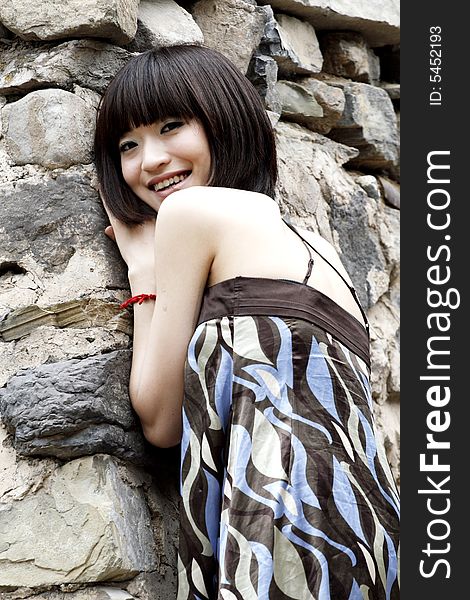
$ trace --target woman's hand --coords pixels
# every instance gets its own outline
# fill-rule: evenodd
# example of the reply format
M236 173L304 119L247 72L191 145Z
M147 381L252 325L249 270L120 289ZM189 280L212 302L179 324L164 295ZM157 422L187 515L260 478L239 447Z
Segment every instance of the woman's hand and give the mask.
M128 225L116 219L103 203L109 219L110 225L105 228L104 233L117 244L120 253L123 259L126 263L130 272L137 272L146 271L150 274L154 275L155 253L155 234L156 218L150 219L139 225Z

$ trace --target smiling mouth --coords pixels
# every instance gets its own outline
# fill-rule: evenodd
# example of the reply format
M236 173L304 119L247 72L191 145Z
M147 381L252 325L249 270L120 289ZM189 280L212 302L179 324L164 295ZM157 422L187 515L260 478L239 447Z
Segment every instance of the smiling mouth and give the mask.
M191 171L187 171L189 172L182 173L161 181L153 186L153 189L158 192L165 191L175 186L179 183L186 179L191 173Z

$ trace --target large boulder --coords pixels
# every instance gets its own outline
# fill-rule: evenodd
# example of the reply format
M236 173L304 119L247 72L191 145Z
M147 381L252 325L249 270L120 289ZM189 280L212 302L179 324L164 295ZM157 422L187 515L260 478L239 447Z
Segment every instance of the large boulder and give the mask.
M279 81L277 85L277 90L281 100L283 118L303 124L310 129L322 134L327 134L340 119L344 110L345 102L344 92L340 88L329 85L314 78L301 78L297 82Z
M341 118L329 134L331 138L341 143L357 148L359 152L358 157L351 161L351 166L376 169L392 168L398 166L399 154L399 138L397 120L392 102L386 91L377 87L362 83L346 83L343 87L346 101L344 111Z
M0 528L2 539L9 541L0 545L0 587L34 587L78 583L128 580L143 571L151 571L156 568L155 543L151 525L151 519L138 473L104 454L71 461L51 472L50 476L15 502L0 503Z
M389 44L398 44L400 39L400 5L399 0L369 0L365 2L353 2L349 0L260 0L260 4L270 4L275 10L296 16L310 22L319 30L350 30L362 33L371 46L383 46Z
M49 89L35 91L15 102L6 105L1 112L2 128L9 154L13 162L18 165L32 163L51 168L66 167L76 164L92 162L92 150L96 113L94 107L77 95L64 90Z
M182 7L172 0L142 0L139 5L136 37L129 47L130 50L141 52L154 47L163 46L170 46L180 44L202 44L204 40L203 34L191 15Z
M131 408L128 392L128 385L130 366L130 352L122 350L91 357L41 365L35 368L19 371L0 392L0 415L13 437L16 452L24 456L46 456L68 459L90 454L105 453L140 464L145 463L145 445L140 426Z
M77 37L95 37L108 39L117 43L127 43L133 39L137 28L137 13L139 0L68 0L64 2L58 2L54 0L42 0L36 3L32 10L31 3L26 0L2 0L0 7L0 21L9 29L21 38L27 40L50 40Z
M0 304L11 308L22 308L38 303L42 306L57 304L88 296L108 300L112 297L108 290L127 289L128 283L125 265L119 256L114 243L103 234L107 220L97 192L93 187L88 171L82 168L52 175L39 172L12 183L6 183L0 186L0 262L5 272L0 293ZM12 287L7 282L9 270L11 274ZM18 295L18 288L24 291Z
M29 92L38 89L56 87L61 87L70 91L74 83L102 94L118 70L126 64L132 54L123 48L97 40L85 39L68 41L58 45L48 44L38 45L37 43L18 41L3 51L0 66L0 93L5 95Z
M261 8L242 0L227 0L220 2L213 0L200 0L192 7L192 15L203 32L205 45L220 51L232 61L243 73L247 72L250 61L262 38L265 22L265 11Z
M280 74L285 77L299 74L310 75L321 72L323 60L315 30L310 24L290 16L279 14L273 15L272 11L268 6L266 12L267 18L263 36L260 46L260 52L274 58L278 65Z

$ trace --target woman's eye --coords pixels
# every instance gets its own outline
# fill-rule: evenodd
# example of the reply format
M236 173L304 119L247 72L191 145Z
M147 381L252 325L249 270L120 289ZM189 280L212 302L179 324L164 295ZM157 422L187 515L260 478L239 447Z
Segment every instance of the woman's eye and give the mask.
M129 150L137 145L135 142L131 141L125 141L119 144L119 152L122 153L123 153Z
M172 121L167 123L162 127L161 132L161 133L165 133L171 131L180 127L184 124L182 121Z

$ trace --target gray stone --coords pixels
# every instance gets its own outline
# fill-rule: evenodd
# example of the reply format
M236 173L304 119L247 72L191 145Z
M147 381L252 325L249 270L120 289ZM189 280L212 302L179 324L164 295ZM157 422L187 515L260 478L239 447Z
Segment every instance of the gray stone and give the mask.
M213 0L199 0L192 9L192 15L202 31L206 45L221 52L233 62L242 72L246 73L252 56L259 44L263 33L265 22L265 10L242 0L227 0L220 2Z
M350 30L362 33L371 46L383 46L387 44L398 44L400 40L400 7L399 0L370 0L366 2L351 2L351 0L260 0L260 4L269 4L276 10L290 14L310 22L319 30Z
M392 474L399 489L400 486L400 404L399 399L391 399L381 406L375 409L375 414L378 434L383 441L383 445L385 449L388 461L391 467Z
M51 363L109 352L120 349L128 349L132 333L132 323L129 315L127 319L127 331L122 331L121 324L125 318L119 316L116 324L115 319L111 319L100 326L83 328L68 327L60 328L54 325L43 325L35 328L32 322L29 334L18 339L8 342L3 341L0 345L0 386L5 385L9 379L21 369L34 368L46 363ZM21 289L17 285L16 290ZM114 306L118 306L117 302Z
M141 573L130 582L127 588L132 595L139 600L173 599L177 597L177 575L172 571L176 571L176 564L173 569L168 568L161 574L160 572L150 573ZM160 554L159 558L166 559L165 555Z
M140 464L145 462L144 441L139 424L132 411L128 394L128 384L130 368L130 352L122 350L87 358L42 365L33 369L22 370L9 380L5 388L0 390L0 414L9 431L14 437L15 450L22 456L48 456L66 459L103 452Z
M139 0L67 0L67 2L57 2L53 0L43 0L35 4L33 11L29 2L25 0L2 0L0 7L0 21L9 29L24 40L50 40L74 37L96 37L108 39L117 43L126 43L132 40L135 34L137 26L137 13Z
M381 193L379 185L377 178L371 175L360 175L355 177L355 181L362 187L369 197L378 200L381 198Z
M324 59L323 70L330 73L357 81L376 85L380 79L380 64L379 57L369 48L362 35L352 32L331 32L323 35L321 41L321 46Z
M361 83L349 83L344 86L344 90L346 101L344 113L334 128L330 131L329 136L336 141L357 148L360 152L358 157L351 162L351 166L360 168L365 167L377 169L397 166L399 153L399 140L396 116L390 99L387 92L377 87Z
M311 25L296 18L280 14L273 16L269 8L266 12L268 16L260 46L260 52L273 57L278 64L280 75L289 76L295 74L311 75L321 71L323 60L315 30Z
M26 279L32 274L37 284L42 289L47 305L76 299L79 295L92 294L107 287L127 289L128 283L125 266L118 254L114 244L102 233L108 221L98 195L85 172L69 172L56 175L54 179L46 176L25 178L14 185L4 185L0 187L0 264L8 264L15 268L20 279ZM17 297L9 306L22 306ZM64 275L61 279L50 280L59 275ZM35 218L24 218L32 214Z
M298 223L303 223L309 218L309 225L330 241L332 241L332 234L327 215L327 206L319 184L313 172L312 166L315 158L318 154L308 131L298 125L290 124L279 121L275 128L278 160L279 177L277 187L277 200L283 213L297 217ZM325 160L332 160L329 155Z
M313 127L315 119L323 117L323 110L316 100L314 95L301 85L291 81L279 80L276 85L276 90L281 100L282 112L282 117L289 120Z
M275 128L280 119L280 114L269 110L266 111L266 112L270 121L271 125L273 129Z
M301 224L318 232L331 243L335 243L329 219L329 203L332 195L337 195L346 202L354 188L341 166L357 154L357 150L343 146L323 136L297 125L280 121L275 129L278 152L279 178L277 196L282 212L290 214Z
M127 62L132 55L125 49L97 40L84 39L65 42L59 45L46 44L40 45L29 42L18 41L3 53L0 65L0 94L17 94L50 87L62 87L71 92L74 83L102 94L119 69Z
M3 539L9 541L0 548L2 567L0 574L0 586L37 588L43 586L80 583L129 580L140 572L153 571L156 565L155 548L149 513L142 487L138 485L139 475L103 454L72 461L59 468L37 489L33 489L19 501L0 505L0 529Z
M312 117L307 125L312 130L322 134L327 134L342 116L344 110L345 102L344 92L339 88L327 84L314 78L302 78L297 81L309 94L313 96L322 109L323 115L318 118Z
M153 473L157 484L148 489L147 500L152 517L152 523L155 530L161 534L155 536L158 561L158 567L154 573L139 573L126 587L127 591L140 600L172 599L177 597L177 559L176 550L178 546L179 530L180 495L178 486L179 476L179 452L168 455L167 449L165 455L165 461L161 461L158 467L158 472Z
M182 7L172 0L142 0L139 5L137 27L137 32L134 40L127 49L134 51L141 52L154 47L182 44L204 44L203 34L191 15Z
M372 307L388 288L389 282L389 275L385 259L378 236L371 234L369 213L370 207L368 198L362 189L358 187L351 189L351 193L348 203L338 202L336 198L332 195L330 205L330 219L331 225L335 232L341 252L341 258L356 288L360 301L366 310Z
M90 105L77 96L67 91L50 89L36 91L15 102L6 105L2 110L2 129L10 156L15 164L21 165L33 163L51 168L62 167L66 168L75 164L92 162L92 147L96 114Z
M323 150L339 165L344 165L349 162L358 155L358 151L355 149L335 142L324 136L311 131L309 133L309 140Z
M82 100L93 109L97 111L101 100L101 96L96 92L87 88L84 88L76 84L73 84L72 93Z
M392 207L400 209L400 185L396 182L388 178L383 176L379 176L378 179L380 183L385 201Z
M57 589L51 589L41 593L37 593L38 589L24 588L17 588L10 592L0 593L0 600L137 600L128 592L117 585L124 586L125 582L119 583L110 582L109 585L100 585L94 586L78 583L71 583L63 584Z
M250 63L247 76L253 84L264 101L266 108L274 113L281 114L281 101L275 87L277 80L278 67L276 62L273 58L259 54L255 54Z
M384 407L390 402L397 402L399 398L400 387L399 382L399 328L400 324L399 313L399 270L394 272L388 290L372 308L369 312L371 331L371 359L375 367L372 371L371 377L372 393L377 407ZM392 433L395 427L388 427L384 423L383 430Z

